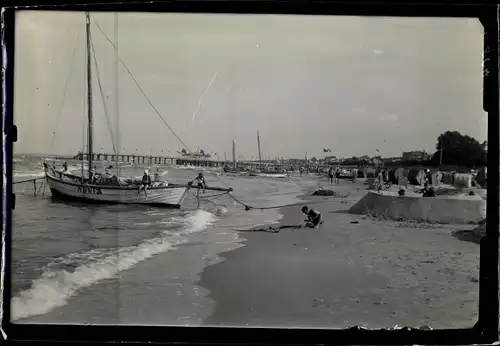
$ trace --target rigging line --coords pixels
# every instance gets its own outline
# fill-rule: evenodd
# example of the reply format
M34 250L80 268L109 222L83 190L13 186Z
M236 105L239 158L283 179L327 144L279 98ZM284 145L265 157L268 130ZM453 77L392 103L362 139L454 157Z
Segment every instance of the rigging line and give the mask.
M118 59L125 68L132 79L138 88L150 105L155 112L160 118L167 127L180 143L190 152L192 151L188 147L182 140L175 132L165 120L157 109L148 97L133 75L128 67L119 56ZM93 16L91 14L94 23L105 38L114 48L116 51L116 45L109 39Z
M100 91L101 97L103 104L106 121L111 137L112 145L114 154L117 154L116 150L113 132L112 129L108 114L108 110L106 104L104 93L101 82L98 64L96 56L95 49L93 43L91 43L91 48L92 50L94 63L96 68L97 80Z
M77 37L75 41L75 45L73 49L72 56L64 88L63 93L62 101L57 114L56 119L56 124L53 133L50 146L49 148L49 152L52 152L52 150L57 130L58 130L60 117L61 117L63 107L66 96L68 86L72 69L73 69L73 65L75 60L76 52L78 44L81 34L82 30L78 30L78 32Z
M13 185L22 183L31 182L39 180L43 180L46 178L42 177L38 177L40 178L34 178L18 181L16 181L12 182Z
M314 204L324 204L334 202L331 200L325 201L311 202L306 201L297 203L281 205L268 207L255 207L248 205L241 201L237 199L237 198L230 194L227 195L229 196L239 204L245 207L245 210L253 210L251 209L260 210L266 210L283 208L290 207L305 205Z

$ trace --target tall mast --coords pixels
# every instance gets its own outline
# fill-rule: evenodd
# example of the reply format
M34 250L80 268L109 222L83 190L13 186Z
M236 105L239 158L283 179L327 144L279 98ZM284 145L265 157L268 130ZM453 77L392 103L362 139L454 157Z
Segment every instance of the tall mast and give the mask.
M116 127L116 151L117 149L116 156L116 162L117 176L121 175L120 174L119 163L119 156L121 152L120 133L119 110L119 85L118 81L119 75L119 61L118 34L119 36L118 29L118 14L117 11L114 15L114 30L115 38L114 36L115 48L115 53L114 86L115 111Z
M236 155L235 146L235 142L233 139L232 144L232 152L233 164L233 168L236 169Z
M258 148L259 162L260 170L262 170L262 164L261 155L261 151L260 138L259 131L257 131L257 136Z
M92 177L93 165L92 167L93 157L93 125L92 121L93 117L92 104L92 87L91 54L91 44L90 21L90 16L89 12L86 12L86 32L87 54L87 99L88 121L88 141L87 145L88 149L88 161L89 179L93 178Z

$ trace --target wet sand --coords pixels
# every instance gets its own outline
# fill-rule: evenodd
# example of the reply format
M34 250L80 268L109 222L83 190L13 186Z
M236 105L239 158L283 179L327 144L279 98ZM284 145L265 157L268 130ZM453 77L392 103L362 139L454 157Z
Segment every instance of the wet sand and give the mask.
M364 184L342 181L334 190L350 192L348 198L310 196L310 191L302 198L312 202L330 201L330 203L310 205L323 213L326 222L320 229L285 229L277 233L255 232L242 232L241 236L247 239L245 246L223 255L225 261L205 269L198 284L210 290L209 296L216 301L215 311L204 323L205 325L299 327L322 327L337 328L359 325L371 328L430 325L434 328L449 328L470 327L477 321L479 245L462 241L452 235L455 231L473 229L475 226L414 224L379 220L364 216L343 213L367 192ZM304 223L299 207L283 208L281 224Z

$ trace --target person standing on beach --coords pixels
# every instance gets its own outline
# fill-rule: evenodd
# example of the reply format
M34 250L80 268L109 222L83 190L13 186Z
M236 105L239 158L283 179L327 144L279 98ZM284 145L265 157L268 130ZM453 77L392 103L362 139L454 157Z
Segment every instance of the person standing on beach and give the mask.
M358 169L356 166L352 171L352 183L355 183L357 179L358 175Z
M377 191L378 193L382 189L384 181L384 171L385 170L381 169L378 174L375 180L375 183Z
M302 209L302 213L303 213L309 218L306 220L306 227L314 228L318 228L323 222L322 216L320 212L316 210L312 209L310 209L306 206L305 205Z
M337 166L335 173L335 183L338 184L340 183L340 179L341 171L339 166Z
M328 176L330 184L333 184L334 180L334 170L332 165L329 169L328 174Z

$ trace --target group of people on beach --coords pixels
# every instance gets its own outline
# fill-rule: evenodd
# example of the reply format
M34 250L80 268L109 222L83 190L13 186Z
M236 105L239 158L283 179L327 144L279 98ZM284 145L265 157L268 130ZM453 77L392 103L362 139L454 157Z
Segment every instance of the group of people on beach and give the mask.
M340 184L341 170L339 166L335 167L331 166L328 171L328 177L330 184ZM351 168L350 174L352 183L354 183L357 181L359 169L360 168L356 167L352 169Z

